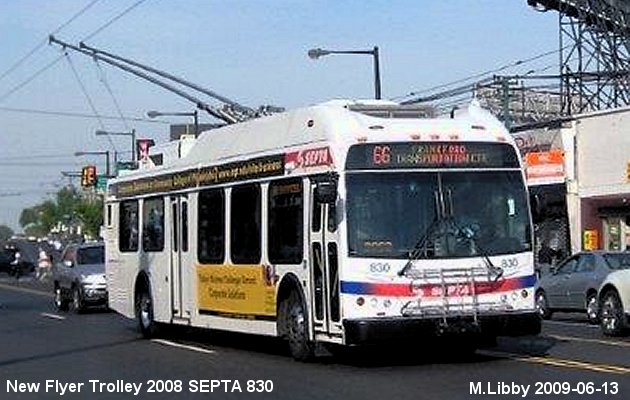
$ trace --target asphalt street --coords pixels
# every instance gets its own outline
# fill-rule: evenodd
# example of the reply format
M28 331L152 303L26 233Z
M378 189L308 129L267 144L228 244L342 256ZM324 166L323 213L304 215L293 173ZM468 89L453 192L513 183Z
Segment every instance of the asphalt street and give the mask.
M95 310L82 314L57 313L52 306L52 296L47 285L28 278L17 282L0 273L0 399L72 398L77 399L117 399L140 398L153 399L224 398L315 399L437 399L510 398L619 399L630 399L630 338L607 338L595 327L587 324L582 316L569 314L555 316L553 321L545 322L543 335L516 339L501 338L496 348L479 351L470 357L446 356L442 350L428 349L419 342L417 348L367 350L334 356L323 350L317 361L307 364L295 362L288 356L282 343L274 339L229 333L173 328L160 338L152 340L141 339L133 322L106 310ZM516 385L530 385L525 398L522 387L518 394L504 394L507 384L511 393ZM568 394L553 395L535 394L536 390L543 393L571 389Z

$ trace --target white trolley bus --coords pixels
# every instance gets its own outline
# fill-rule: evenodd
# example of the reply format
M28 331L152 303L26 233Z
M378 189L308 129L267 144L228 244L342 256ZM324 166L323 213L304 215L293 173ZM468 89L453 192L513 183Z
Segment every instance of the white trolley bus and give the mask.
M285 337L296 360L312 357L317 342L350 345L411 339L427 334L516 335L538 333L541 325L534 306L535 281L530 213L518 151L502 124L473 103L464 115L447 118L422 118L418 109L380 102L335 101L203 132L189 151L171 162L114 179L109 184L106 205L106 267L111 308L130 318L137 318L143 335L152 335L160 322Z

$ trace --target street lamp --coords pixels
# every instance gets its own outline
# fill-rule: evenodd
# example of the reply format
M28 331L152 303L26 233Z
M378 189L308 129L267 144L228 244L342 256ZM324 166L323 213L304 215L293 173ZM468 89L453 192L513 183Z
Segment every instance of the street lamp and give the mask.
M381 99L381 86L380 79L379 56L379 50L377 46L374 46L372 50L349 50L345 51L337 50L329 50L318 48L312 49L308 51L308 55L310 58L315 60L321 57L332 54L365 54L372 55L374 60L374 75L375 95L375 99Z
M97 130L95 131L95 135L99 136L103 135L116 136L131 136L131 161L135 163L136 155L136 133L135 129L132 129L131 132L112 132L101 130Z
M155 118L161 116L192 116L194 119L194 132L196 138L199 133L198 115L198 111L196 110L193 112L161 112L153 110L146 113L149 118Z
M110 175L110 158L109 156L110 152L108 151L79 151L74 153L75 156L98 155L104 155L106 160L106 175L109 179Z

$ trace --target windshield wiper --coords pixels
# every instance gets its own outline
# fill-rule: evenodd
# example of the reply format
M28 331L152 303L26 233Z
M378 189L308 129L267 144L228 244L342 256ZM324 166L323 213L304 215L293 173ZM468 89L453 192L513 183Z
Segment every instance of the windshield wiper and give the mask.
M425 255L428 249L426 247L427 241L431 236L435 230L440 225L443 220L443 218L436 217L429 225L420 237L414 246L409 253L409 257L408 260L402 269L398 272L398 276L403 276L412 265L414 261L420 258L424 251Z
M453 217L452 219L452 223L455 227L457 231L457 235L466 239L473 243L477 251L482 257L484 261L489 273L495 275L494 280L495 282L502 277L504 272L503 268L496 266L491 260L487 251L479 245L477 240L474 236L474 232L470 229L464 229L458 226Z

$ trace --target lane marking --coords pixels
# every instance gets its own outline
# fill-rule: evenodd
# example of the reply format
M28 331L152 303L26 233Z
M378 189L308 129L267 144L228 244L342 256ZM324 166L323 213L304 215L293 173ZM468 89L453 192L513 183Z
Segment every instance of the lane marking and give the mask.
M481 354L518 361L530 363L547 365L566 368L575 369L586 370L605 373L623 375L630 374L630 367L616 365L592 363L588 362L550 357L545 357L521 355L509 353L493 351L484 351L477 351Z
M48 313L41 313L40 315L44 317L45 317L58 320L64 320L67 318L65 317L60 315Z
M618 341L611 340L593 339L584 338L568 336L554 335L545 335L558 340L571 341L579 342L592 343L608 345L624 347L630 347L630 342Z
M586 322L583 323L579 322L570 322L558 321L554 321L546 320L548 321L544 321L544 323L551 324L569 326L573 327L573 328L577 327L581 327L599 329L599 325L593 325Z
M160 339L153 339L150 341L157 343L168 346L184 349L198 352L206 354L213 354L216 352L215 351L199 347L189 345L185 345L180 343L174 342L168 340Z
M39 290L13 286L0 283L0 288L16 291L21 292L38 295L47 297L54 298L54 294L46 291Z

